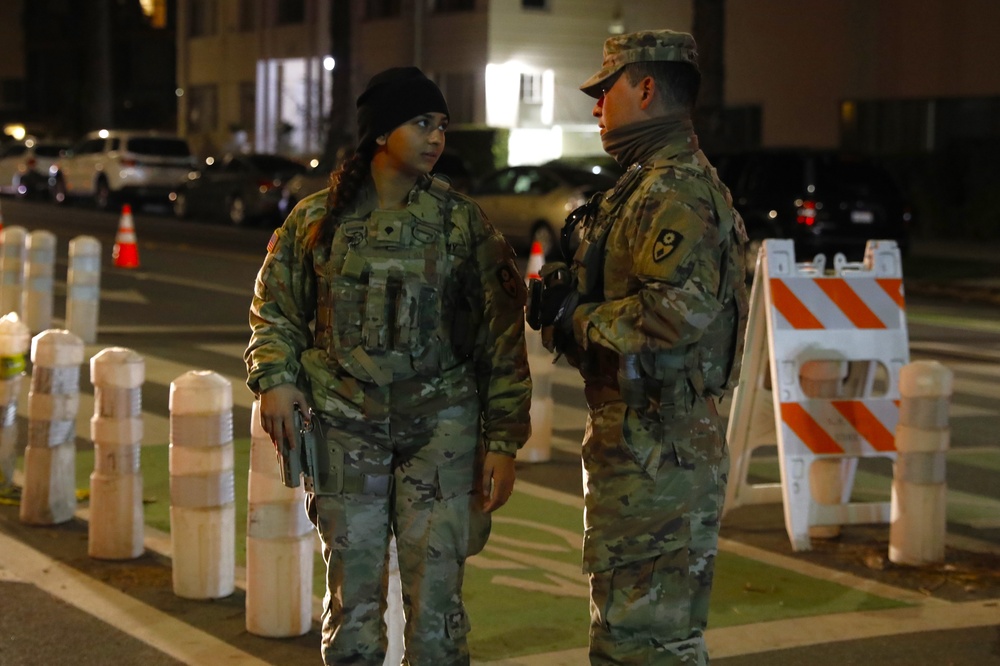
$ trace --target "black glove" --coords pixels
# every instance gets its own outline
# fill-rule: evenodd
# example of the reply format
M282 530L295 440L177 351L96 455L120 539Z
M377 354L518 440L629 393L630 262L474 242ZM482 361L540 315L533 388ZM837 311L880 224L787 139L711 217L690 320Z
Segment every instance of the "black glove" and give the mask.
M558 284L546 288L541 295L541 304L540 321L542 326L554 326L561 329L571 331L572 325L572 315L580 301L580 295L574 284Z

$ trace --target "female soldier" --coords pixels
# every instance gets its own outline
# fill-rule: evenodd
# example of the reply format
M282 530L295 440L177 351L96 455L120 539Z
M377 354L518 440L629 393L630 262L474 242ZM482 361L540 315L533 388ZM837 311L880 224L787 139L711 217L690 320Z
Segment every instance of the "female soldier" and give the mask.
M470 503L489 513L507 502L514 483L514 456L529 434L530 381L523 338L524 285L512 261L511 248L484 218L478 206L429 174L444 148L448 109L439 89L415 67L392 68L373 77L357 101L359 141L355 154L331 177L331 187L301 201L273 236L257 280L250 313L252 335L246 354L249 387L260 397L260 421L275 443L295 437L294 412L314 408L325 431L324 460L307 500L307 511L324 544L328 580L323 619L323 657L327 664L382 664L385 652L386 564L390 535L396 537L404 608L406 664L468 664L468 623L461 596L465 557L481 548L486 535L470 534Z

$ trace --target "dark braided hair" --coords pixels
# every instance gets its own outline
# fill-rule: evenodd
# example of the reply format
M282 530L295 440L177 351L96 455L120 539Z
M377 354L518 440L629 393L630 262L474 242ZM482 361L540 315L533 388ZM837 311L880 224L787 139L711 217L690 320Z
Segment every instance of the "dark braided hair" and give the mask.
M356 199L364 183L370 174L370 165L376 144L360 146L353 155L345 160L330 176L330 187L327 199L327 215L317 224L310 229L307 240L308 248L312 250L321 245L326 245L331 243L339 223L338 219L343 213Z

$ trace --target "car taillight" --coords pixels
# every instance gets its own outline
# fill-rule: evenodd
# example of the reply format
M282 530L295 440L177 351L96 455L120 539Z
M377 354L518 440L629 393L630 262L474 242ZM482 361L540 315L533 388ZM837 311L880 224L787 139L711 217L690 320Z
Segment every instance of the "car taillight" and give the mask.
M817 215L817 207L815 201L807 200L803 200L797 209L797 215L796 219L797 223L807 226L811 226L815 223Z
M258 188L261 193L265 193L277 185L277 181L273 180L265 179L259 179L257 185L258 183Z
M133 167L137 165L136 159L126 158L121 158L120 161L121 166L126 167Z
M30 158L26 161L26 165L28 169L33 170L36 166L37 162L35 158Z

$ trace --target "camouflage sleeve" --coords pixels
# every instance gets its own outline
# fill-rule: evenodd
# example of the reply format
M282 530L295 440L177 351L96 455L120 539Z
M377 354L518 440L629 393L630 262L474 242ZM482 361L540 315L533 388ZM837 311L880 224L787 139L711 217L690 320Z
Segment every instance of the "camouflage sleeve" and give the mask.
M513 251L502 235L493 228L477 206L471 206L476 265L481 286L483 315L477 336L475 362L483 431L487 450L514 456L530 435L530 418L531 384L524 335L524 306L526 298L525 283L515 265Z
M315 314L315 284L313 276L311 254L304 248L304 236L308 214L315 207L306 205L310 200L304 200L288 217L282 227L275 231L268 245L268 253L257 275L249 316L251 338L244 355L248 371L247 385L256 395L277 385L297 382L300 370L299 356L313 343L309 325Z
M616 255L632 266L634 284L626 297L579 308L574 315L574 332L582 345L597 343L623 354L682 347L698 341L706 327L723 309L718 299L721 255L715 227L708 218L713 214L710 205L691 191L692 184L680 183L673 187L641 187L624 206L608 241L606 263L616 261Z

